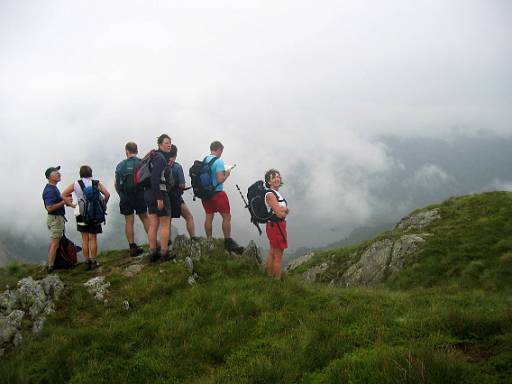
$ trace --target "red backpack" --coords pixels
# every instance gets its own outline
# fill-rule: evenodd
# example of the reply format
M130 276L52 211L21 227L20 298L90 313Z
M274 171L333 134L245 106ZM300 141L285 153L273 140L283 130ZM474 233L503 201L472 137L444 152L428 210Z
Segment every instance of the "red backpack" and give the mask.
M63 235L59 242L59 246L57 250L56 255L54 266L57 269L67 269L73 267L77 262L77 252L81 250L81 248L77 246L64 235Z

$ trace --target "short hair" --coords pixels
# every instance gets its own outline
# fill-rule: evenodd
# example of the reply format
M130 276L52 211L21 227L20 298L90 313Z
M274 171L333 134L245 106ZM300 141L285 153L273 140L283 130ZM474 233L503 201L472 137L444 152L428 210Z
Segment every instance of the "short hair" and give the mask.
M177 156L178 149L176 145L172 144L171 147L170 154L170 158L173 158Z
M215 151L224 149L224 148L223 144L219 141L213 141L210 145L210 149L211 151Z
M171 140L170 136L169 136L166 134L161 134L157 139L157 144L160 145L162 144L165 139L167 139Z
M88 178L92 177L92 169L91 167L87 165L83 165L82 167L81 165L79 172L79 176L82 178Z
M138 152L138 148L136 143L134 142L128 142L127 144L126 142L125 149L126 151L132 154L137 154Z
M280 172L278 170L274 169L269 169L271 170L266 171L265 176L265 184L267 188L270 188L270 180L276 176L277 175L281 176ZM281 180L281 184L279 185L284 185L282 177Z

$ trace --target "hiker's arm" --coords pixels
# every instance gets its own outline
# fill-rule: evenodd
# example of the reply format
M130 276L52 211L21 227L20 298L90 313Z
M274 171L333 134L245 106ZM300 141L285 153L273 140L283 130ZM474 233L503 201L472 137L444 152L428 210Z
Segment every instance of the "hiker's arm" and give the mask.
M230 171L228 170L223 170L225 171L220 171L216 173L217 182L220 184L225 182L226 180L230 175Z
M110 197L110 193L109 192L100 181L98 184L98 188L101 193L103 194L104 198L105 205L107 203Z
M47 206L46 208L49 214L57 210L67 204L66 200L61 200L60 202Z
M74 184L72 184L67 187L61 192L61 197L62 195L63 200L67 206L74 207L72 196L72 192L74 191Z
M277 217L283 219L288 215L289 211L288 207L282 207L280 206L276 196L272 193L268 193L266 196L266 201L270 206Z

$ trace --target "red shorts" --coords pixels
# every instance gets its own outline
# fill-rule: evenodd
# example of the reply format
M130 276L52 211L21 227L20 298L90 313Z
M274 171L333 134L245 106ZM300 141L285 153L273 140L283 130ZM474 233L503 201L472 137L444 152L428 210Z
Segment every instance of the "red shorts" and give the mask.
M271 221L266 223L266 232L270 243L270 247L276 249L284 249L288 248L287 238L286 221L273 222Z
M215 193L213 197L207 200L203 199L202 204L207 214L212 214L216 212L223 213L230 213L230 206L229 201L227 195L223 190L219 192Z

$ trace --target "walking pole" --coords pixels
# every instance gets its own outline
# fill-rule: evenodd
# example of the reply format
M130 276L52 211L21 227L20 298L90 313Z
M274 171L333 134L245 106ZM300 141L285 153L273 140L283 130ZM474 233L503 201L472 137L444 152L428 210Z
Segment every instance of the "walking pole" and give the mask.
M246 207L251 213L249 206L249 205L242 192L237 183L236 186L236 187L245 205L245 209ZM258 222L257 222L252 219L252 213L251 215L251 221L257 228L260 235L260 236L262 235L262 231L260 227Z

